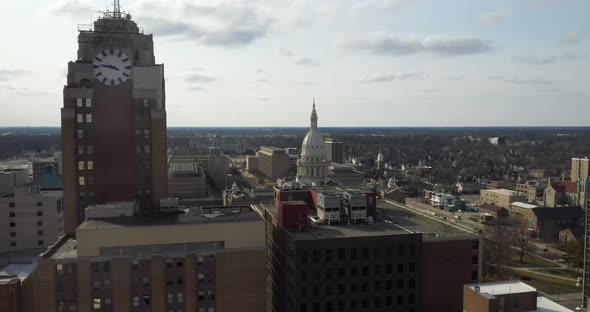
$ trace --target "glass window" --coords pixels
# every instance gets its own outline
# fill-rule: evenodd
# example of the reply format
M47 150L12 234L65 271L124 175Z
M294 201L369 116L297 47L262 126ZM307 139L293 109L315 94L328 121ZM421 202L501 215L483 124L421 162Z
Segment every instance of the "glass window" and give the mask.
M93 154L93 145L87 145L87 154Z
M184 300L183 294L184 293L181 292L177 293L177 301L178 303L182 303Z
M10 212L9 215L11 218L15 217L15 212Z
M149 145L145 145L144 148L144 152L146 153L150 153L150 146Z
M86 114L86 123L90 123L94 122L92 120L92 114Z
M167 303L173 303L173 301L174 297L172 293L168 293L167 296Z
M92 99L90 98L86 98L85 101L86 107L92 107Z
M84 136L84 130L82 129L78 129L77 131L77 135L79 139L83 138Z
M15 227L15 222L11 222L9 223L10 227Z
M104 301L105 306L106 305L110 305L111 303L111 299L109 298L105 298Z
M16 247L16 242L10 242L10 246L12 247Z
M10 232L10 237L16 237L16 232Z
M83 107L83 99L81 98L76 98L76 106L79 107Z
M85 184L85 177L83 176L79 176L79 184L80 186L84 186Z
M84 170L85 168L85 162L83 161L78 161L78 170Z
M56 270L57 274L62 275L64 274L64 269L62 264L57 264L56 266Z
M97 298L94 298L93 301L93 306L94 310L99 310L101 307L101 299Z
M84 154L84 149L83 145L78 145L78 154Z
M88 170L92 170L94 169L93 165L93 161L87 161L87 168Z
M150 104L149 101L149 99L143 99L143 102L144 108L148 108Z
M43 212L42 211L38 211L37 214L37 216L43 216Z
M83 114L77 114L77 123L83 123Z
M133 306L139 306L139 298L138 296L134 296L132 299L132 302Z

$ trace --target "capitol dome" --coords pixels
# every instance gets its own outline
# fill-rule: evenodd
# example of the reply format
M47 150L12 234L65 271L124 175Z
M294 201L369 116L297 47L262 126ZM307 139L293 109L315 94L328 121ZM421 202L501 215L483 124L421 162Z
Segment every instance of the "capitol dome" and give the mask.
M310 129L302 143L301 152L301 156L297 163L297 176L299 181L306 183L326 183L328 174L328 167L330 163L327 159L326 147L323 136L320 133L318 129L317 122L318 118L315 106L315 99L310 119L311 121Z

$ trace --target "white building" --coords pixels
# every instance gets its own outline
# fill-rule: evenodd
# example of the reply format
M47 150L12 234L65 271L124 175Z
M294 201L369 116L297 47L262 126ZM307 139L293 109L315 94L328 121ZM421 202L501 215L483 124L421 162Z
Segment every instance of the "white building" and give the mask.
M310 129L303 141L301 151L301 155L297 163L297 180L305 184L319 185L327 183L328 175L328 168L331 162L327 160L327 152L323 136L319 133L317 122L318 118L315 107L315 100L314 100L312 113L310 118L311 122Z

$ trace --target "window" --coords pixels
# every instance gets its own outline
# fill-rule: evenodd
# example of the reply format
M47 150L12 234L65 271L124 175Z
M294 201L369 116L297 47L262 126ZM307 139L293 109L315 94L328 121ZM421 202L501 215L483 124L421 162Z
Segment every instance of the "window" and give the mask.
M146 153L150 153L150 146L149 145L145 145L144 148L144 152Z
M63 265L61 264L56 264L56 271L58 275L63 275L64 273Z
M398 264L397 268L397 272L399 273L403 273L404 271L404 264Z
M14 208L15 207L15 203L13 202L9 202L9 206L10 208Z
M76 106L79 107L83 107L83 99L81 98L76 98Z
M205 299L205 295L204 291L198 291L198 301L203 301Z
M148 138L148 137L150 133L149 129L145 129L147 130L144 130L144 137L147 138Z
M136 153L141 153L141 146L140 145L136 145Z
M77 137L80 139L84 138L84 130L82 129L78 129L77 132Z
M208 299L210 300L214 300L215 298L215 292L212 290L208 290Z
M83 176L79 176L79 184L80 186L84 186L85 184L85 177Z
M88 182L87 180L88 184L93 184L93 176L91 175L90 174L87 178Z
M10 237L15 237L16 236L16 232L10 232Z
M87 154L89 154L89 155L93 154L93 145L87 145Z
M41 217L42 215L43 217L43 212L41 211L37 211L37 216Z
M176 264L178 268L179 268L183 267L183 263L182 260L178 260Z
M111 303L111 299L109 298L105 298L104 301L105 306L106 305L110 305Z
M184 277L181 276L177 277L177 283L178 285L182 285L183 283L183 278Z
M83 123L83 114L77 114L77 123Z
M12 247L16 247L16 242L10 242L10 246Z
M78 145L78 154L84 154L84 149L83 145Z
M40 240L37 242L39 246L43 246L44 245L44 241L42 240Z
M409 272L414 273L415 271L415 263L410 263L409 266Z
M106 261L104 262L103 263L103 271L106 272L110 272L110 262Z
M111 287L111 281L109 280L104 280L104 288L106 289L110 289ZM106 305L106 302L105 303Z
M99 272L100 268L99 267L99 263L97 262L92 262L91 264L91 268L92 272Z
M92 120L92 114L86 114L86 123L90 123L94 122Z
M138 260L132 260L132 270L137 270L138 268Z
M88 170L92 170L94 169L93 162L94 161L87 161L87 168Z
M198 282L202 283L204 280L204 274L200 273L199 272L197 276Z
M173 301L174 297L172 293L168 293L167 296L167 303L173 303Z
M10 212L9 215L9 217L14 218L15 216L15 212Z
M100 289L102 285L101 281L94 281L93 284L93 288L94 290L98 290Z
M11 227L15 227L15 222L10 222L9 225Z
M85 101L86 107L92 107L92 99L90 98L86 98Z
M85 168L85 162L83 161L78 161L78 170L84 170Z
M99 310L101 307L101 299L97 298L94 298L93 301L93 306L94 310Z
M41 201L37 201L36 204L37 207L42 207L43 206L43 202Z
M132 302L133 306L139 306L139 298L138 296L134 296L132 299Z
M147 287L151 286L150 285L150 281L148 277L143 277L142 280L142 284L144 288Z
M149 305L150 303L150 296L143 296L143 304L145 305Z
M81 202L85 201L85 194L84 192L80 192L79 195L79 199Z
M144 108L148 108L150 104L150 103L149 99L143 99L143 104Z

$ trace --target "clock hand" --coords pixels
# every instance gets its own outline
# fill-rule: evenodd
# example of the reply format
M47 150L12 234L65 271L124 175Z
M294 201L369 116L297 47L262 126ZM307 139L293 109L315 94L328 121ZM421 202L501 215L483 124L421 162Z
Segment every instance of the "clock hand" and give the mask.
M102 65L100 66L111 69L118 71L120 70L115 66L113 65L100 64Z

